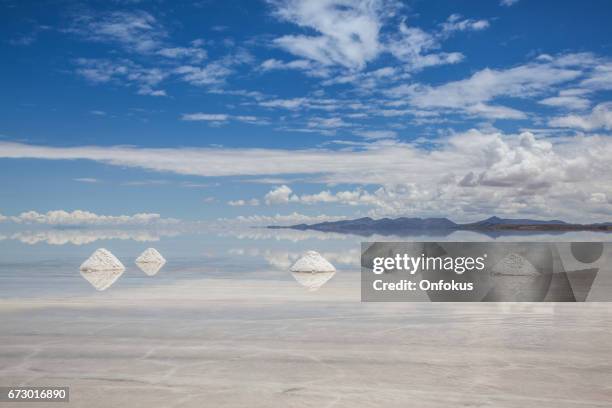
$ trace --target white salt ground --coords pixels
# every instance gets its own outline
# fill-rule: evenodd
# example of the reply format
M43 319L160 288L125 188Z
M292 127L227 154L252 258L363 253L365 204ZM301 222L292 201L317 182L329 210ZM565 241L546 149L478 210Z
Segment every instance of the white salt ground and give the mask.
M335 267L316 251L308 251L300 258L296 261L290 269L290 271L295 272L332 272L336 270Z
M144 251L141 254L135 261L137 263L149 263L162 264L166 262L164 258L155 248L149 248Z
M124 265L108 250L103 248L99 248L80 266L80 270L86 272L90 271L111 270L125 270Z

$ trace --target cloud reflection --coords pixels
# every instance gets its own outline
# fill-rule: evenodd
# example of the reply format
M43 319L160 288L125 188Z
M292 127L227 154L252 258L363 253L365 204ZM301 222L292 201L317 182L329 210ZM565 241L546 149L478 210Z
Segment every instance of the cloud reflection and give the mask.
M159 241L161 237L172 237L181 234L177 231L165 230L146 230L116 229L110 230L102 229L90 229L58 230L50 229L48 230L34 230L18 232L11 235L10 239L18 241L25 244L34 245L40 243L45 243L51 245L64 245L68 244L77 245L86 245L101 240L132 240L138 242L154 242Z

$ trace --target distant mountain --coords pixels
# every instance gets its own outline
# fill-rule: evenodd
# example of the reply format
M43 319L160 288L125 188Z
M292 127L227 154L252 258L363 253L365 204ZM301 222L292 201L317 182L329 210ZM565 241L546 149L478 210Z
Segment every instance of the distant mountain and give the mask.
M301 224L289 226L271 226L267 228L285 228L301 230L314 230L326 232L351 233L362 235L380 234L385 235L399 234L409 232L433 232L438 234L449 233L455 230L469 230L490 232L497 231L522 231L526 232L539 231L555 232L587 230L596 231L612 231L612 222L593 224L573 224L558 220L505 219L493 216L484 220L472 223L458 224L446 218L412 218L402 217L393 219L389 218L375 219L367 217L351 220L346 220L313 224Z
M403 217L394 219L386 218L376 220L367 217L351 220L346 220L330 222L325 222L311 225L301 224L288 227L288 228L304 230L309 229L322 231L339 232L360 232L378 230L392 231L411 230L420 230L424 229L441 230L455 229L457 224L445 218L428 218L424 219L418 218L409 218Z
M503 225L570 225L564 221L558 220L542 220L520 219L512 219L500 218L496 216L492 216L484 220L469 224L462 224L466 226L472 225L485 227Z

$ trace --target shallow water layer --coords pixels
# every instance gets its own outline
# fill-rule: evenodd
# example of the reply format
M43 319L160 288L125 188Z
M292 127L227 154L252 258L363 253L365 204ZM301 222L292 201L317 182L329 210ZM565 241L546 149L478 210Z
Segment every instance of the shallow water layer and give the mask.
M285 234L254 230L222 237L209 235L161 237L158 241L103 239L77 245L73 242L55 246L44 240L29 244L17 239L0 240L0 385L71 386L71 407L199 407L203 406L300 407L410 406L427 407L470 406L518 407L609 407L612 403L612 304L499 303L495 304L409 303L360 303L359 237ZM78 265L98 247L110 249L128 268L106 290L98 290L79 274ZM287 269L308 248L320 251L339 271L315 291L300 284ZM151 277L134 265L134 259L148 246L156 247L169 262Z

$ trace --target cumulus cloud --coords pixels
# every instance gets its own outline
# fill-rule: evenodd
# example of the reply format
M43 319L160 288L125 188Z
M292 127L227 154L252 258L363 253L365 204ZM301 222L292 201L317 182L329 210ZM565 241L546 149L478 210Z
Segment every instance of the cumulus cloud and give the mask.
M600 129L612 130L612 103L607 102L596 105L593 109L591 113L584 115L579 115L573 114L554 118L548 121L549 126L558 127L580 129L590 131Z
M285 204L290 201L292 192L291 188L285 185L277 187L272 190L266 194L264 198L265 202L269 205L278 204Z
M612 210L610 202L589 201L594 194L609 194L612 184L609 170L612 166L612 143L608 136L555 137L549 140L527 133L510 135L492 131L472 130L467 132L454 134L439 140L432 146L388 141L371 143L351 149L316 149L294 150L269 149L190 148L82 147L52 147L0 142L0 157L58 160L86 159L122 167L134 167L157 171L200 176L278 177L284 175L300 176L305 182L375 186L379 189L372 193L378 199L373 206L373 215L449 215L458 219L481 216L485 214L554 216L571 220L607 218ZM281 185L268 193L262 200L268 204L284 204L300 198L288 185ZM326 198L323 194L315 199Z
M265 204L272 205L294 203L305 204L309 205L323 203L337 203L351 205L371 205L375 200L373 196L365 190L359 189L352 191L342 191L334 193L328 190L326 190L313 194L298 195L293 193L292 189L285 185L273 189L265 195Z
M147 225L176 224L178 220L171 218L162 218L158 213L139 213L131 215L120 215L116 216L108 215L99 215L88 211L78 210L70 212L62 210L55 210L44 213L40 213L36 211L28 211L15 216L8 217L8 220L20 224L40 224L56 226L87 226L130 225L140 226Z

